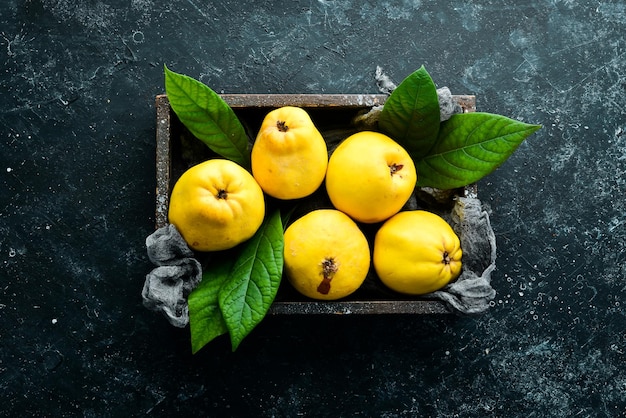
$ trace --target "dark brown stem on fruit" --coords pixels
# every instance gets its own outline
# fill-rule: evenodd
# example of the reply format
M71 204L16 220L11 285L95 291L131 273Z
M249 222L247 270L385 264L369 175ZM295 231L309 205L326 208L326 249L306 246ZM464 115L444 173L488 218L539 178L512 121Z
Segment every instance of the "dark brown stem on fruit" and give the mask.
M323 260L321 264L322 266L322 272L323 278L322 282L318 285L317 291L322 294L326 295L329 293L331 285L331 281L338 270L338 266L333 257L330 257Z
M443 256L443 263L447 265L450 264L451 261L449 253L446 251L444 251Z
M218 199L227 199L228 195L227 191L223 189L219 189L217 194L216 197Z
M285 121L281 121L279 120L276 125L279 131L283 132L287 132L289 129L289 127L287 126Z
M393 163L389 166L390 170L390 173L392 176L403 168L403 166L402 164L398 164Z

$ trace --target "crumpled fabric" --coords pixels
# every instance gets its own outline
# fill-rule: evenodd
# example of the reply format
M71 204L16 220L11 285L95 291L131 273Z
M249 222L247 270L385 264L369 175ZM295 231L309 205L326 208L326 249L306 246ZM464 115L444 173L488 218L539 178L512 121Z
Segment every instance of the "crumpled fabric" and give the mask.
M495 234L491 226L488 213L482 207L480 200L475 197L458 197L450 215L448 221L459 238L463 252L462 260L463 268L461 275L454 281L442 289L425 296L444 301L455 311L465 314L474 314L481 313L489 309L490 303L495 297L496 293L491 284L491 276L496 267L496 241Z
M383 70L381 66L377 66L375 73L375 78L379 91L383 94L390 95L397 86L391 79Z
M158 229L146 238L146 242L147 254L151 262L159 266L164 265L176 264L178 259L193 257L194 253L188 246L184 239L173 224L170 224Z
M437 89L440 111L440 122L446 121L453 115L458 113L462 113L462 108L458 102L454 99L452 94L448 87L443 87L438 89Z
M188 297L191 292L200 282L202 278L202 270L200 262L193 257L194 253L188 246L174 225L170 224L158 229L146 238L146 247L149 258L157 267L147 274L142 292L143 305L149 309L163 314L173 326L184 328L189 322Z

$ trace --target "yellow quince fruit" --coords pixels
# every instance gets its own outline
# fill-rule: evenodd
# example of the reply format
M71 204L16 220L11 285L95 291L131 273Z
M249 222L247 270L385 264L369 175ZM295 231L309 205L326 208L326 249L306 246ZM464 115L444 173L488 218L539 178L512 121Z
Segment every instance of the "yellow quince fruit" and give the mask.
M233 161L222 159L212 159L196 165L185 171L175 184L170 198L168 216L170 224L174 224L190 247L198 251L213 251L229 249L251 238L262 224L265 213L264 193L251 174Z
M319 209L308 213L295 221L284 232L284 271L287 278L296 290L307 297L322 300L333 300L345 297L357 290L366 278L370 265L370 252L367 239L352 219L343 213L334 209Z
M399 212L385 222L377 232L374 240L373 263L376 272L384 284L393 290L405 294L420 295L432 292L442 288L460 275L462 264L461 260L462 252L459 238L447 222L439 216L433 213L421 210Z
M409 199L414 190L417 179L416 167L408 152L396 142L384 134L370 131L362 131L347 138L337 147L330 157L325 181L327 192L334 207L344 212L356 220L365 223L375 223L383 221L397 213Z
M251 156L252 174L264 191L269 195L279 199L286 200L301 198L308 196L318 189L324 180L328 163L327 147L323 137L317 129L306 111L302 108L286 106L274 110L268 113L263 121L259 132L253 145Z

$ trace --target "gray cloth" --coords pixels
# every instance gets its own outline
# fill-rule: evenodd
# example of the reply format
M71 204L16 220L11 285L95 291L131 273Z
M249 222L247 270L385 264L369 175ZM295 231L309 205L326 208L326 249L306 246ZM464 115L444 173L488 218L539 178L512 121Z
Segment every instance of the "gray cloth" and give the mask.
M189 316L187 299L192 290L200 283L202 276L201 264L193 257L193 253L173 224L169 224L157 230L146 239L148 257L157 267L147 274L142 292L143 304L146 308L163 313L171 324L181 328L186 326L189 321Z
M169 224L164 227L160 228L146 238L147 253L151 262L159 266L164 265L168 265L176 262L176 260L183 258L193 257L194 255L192 251L188 246L181 235L173 224Z
M384 73L383 69L379 66L376 67L375 77L379 91L384 94L390 95L397 86L396 85L387 74Z
M462 113L462 109L458 102L454 99L452 94L448 87L443 87L438 89L437 90L438 98L440 110L440 121L442 122L448 120L454 114L458 113Z
M445 287L441 290L431 293L427 297L438 299L445 302L456 311L466 314L472 314L481 313L487 310L496 293L491 284L491 274L495 270L496 250L496 239L487 212L483 210L480 200L474 197L458 197L448 220L460 239L463 255L462 259L463 269L459 278Z

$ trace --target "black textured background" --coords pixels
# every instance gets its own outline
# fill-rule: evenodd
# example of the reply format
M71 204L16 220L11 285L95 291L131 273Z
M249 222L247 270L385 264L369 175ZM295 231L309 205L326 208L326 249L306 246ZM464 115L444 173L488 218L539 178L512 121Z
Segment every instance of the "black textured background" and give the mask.
M523 0L519 1L271 1L143 0L5 0L0 6L0 408L2 416L249 416L506 417L623 416L626 412L625 225L626 191L626 1ZM145 254L144 239L153 230L155 174L155 95L164 92L163 65L203 81L220 93L377 93L373 72L379 65L397 82L424 64L439 87L448 85L454 94L477 94L478 109L544 125L498 170L479 183L479 194L489 208L499 247L494 283L498 293L492 310L478 317L267 317L233 354L226 339L219 339L192 357L187 329L179 331L140 304L144 276L152 267Z

